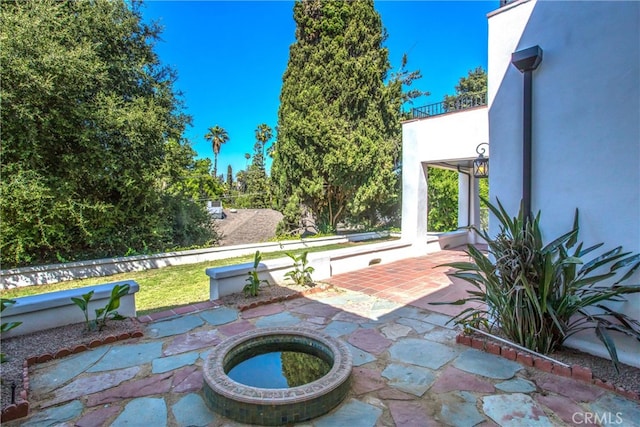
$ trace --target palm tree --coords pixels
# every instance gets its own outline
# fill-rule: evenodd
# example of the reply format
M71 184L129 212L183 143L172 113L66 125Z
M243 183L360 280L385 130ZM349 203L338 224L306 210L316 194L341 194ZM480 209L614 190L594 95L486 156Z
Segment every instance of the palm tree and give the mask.
M213 176L217 178L217 157L221 149L221 145L228 141L229 137L226 130L218 125L213 126L215 127L210 127L204 137L207 141L211 142L214 155L214 163Z
M245 153L244 158L245 156L246 162L246 169L248 169L248 162L251 157L252 156L248 153Z
M263 123L256 128L255 133L256 140L260 142L262 154L264 159L264 148L266 144L272 137L272 129L267 124Z

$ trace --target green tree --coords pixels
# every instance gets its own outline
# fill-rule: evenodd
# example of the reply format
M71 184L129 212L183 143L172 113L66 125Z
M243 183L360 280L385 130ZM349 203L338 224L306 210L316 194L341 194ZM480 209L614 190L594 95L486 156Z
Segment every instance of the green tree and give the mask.
M218 125L213 126L215 127L210 127L204 137L208 141L212 144L212 150L214 154L214 159L213 176L217 178L217 158L221 148L222 144L226 143L229 139L227 131L223 128Z
M166 198L173 196L163 191L172 184L161 176L167 141L178 140L191 119L182 113L182 104L173 88L175 73L160 63L152 48L161 30L156 25L143 23L139 2L97 0L89 2L43 0L35 2L1 2L0 63L2 74L0 121L2 128L2 179L0 183L0 249L3 265L7 266L100 256L119 255L130 249L159 248L172 245L175 208L168 207ZM185 200L173 197L178 207Z
M229 164L227 168L227 179L226 181L228 189L231 190L233 186L233 170L231 165Z
M278 138L273 151L272 175L280 211L287 213L285 221L290 224L298 223L301 204L310 210L321 228L328 230L335 229L339 222L350 220L375 220L378 215L378 207L397 201L398 175L395 171L400 155L400 111L406 95L402 91L402 83L417 77L416 73L395 75L386 83L390 67L387 50L383 45L386 35L380 18L371 0L352 2L336 1L305 0L294 3L293 13L296 24L296 42L291 46L288 64L283 79L278 116Z
M428 230L435 232L444 232L456 230L458 227L458 172L441 168L429 167L428 170Z
M265 148L267 143L273 136L273 132L271 128L267 124L263 123L256 128L255 132L256 140L261 143L262 147L262 157L264 162L265 152Z
M472 70L469 70L466 77L461 77L458 83L455 87L455 95L444 95L444 101L446 106L449 111L467 108L478 105L480 105L480 101L486 103L487 79L486 71L480 66Z
M251 164L247 170L246 179L246 190L249 195L250 206L254 208L264 208L271 207L270 200L270 184L266 172L264 155L264 151L266 144L272 137L272 129L267 125L263 123L258 126L255 131L256 141L254 145L254 153Z

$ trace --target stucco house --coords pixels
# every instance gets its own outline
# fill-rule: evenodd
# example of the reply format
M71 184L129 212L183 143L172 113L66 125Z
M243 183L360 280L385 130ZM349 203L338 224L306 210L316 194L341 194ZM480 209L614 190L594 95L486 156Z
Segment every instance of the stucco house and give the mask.
M426 175L428 165L452 168L459 171L460 192L459 225L480 224L476 180L470 172L478 144L488 142L490 149L489 190L492 201L498 199L514 216L524 196L529 199L532 212L540 211L544 238L552 239L571 229L575 208L580 212L580 238L588 245L604 242L603 250L622 245L626 251L640 253L640 2L557 2L520 0L502 3L498 9L488 14L488 90L486 106L440 115L418 115L403 124L403 200L402 235L417 247L428 251L465 242L475 242L475 235L466 229L435 239L428 239ZM640 346L637 341L616 336L620 361L640 366ZM607 353L593 332L572 337L567 344L607 358ZM640 321L640 295L635 294L615 308ZM489 232L495 235L499 226L490 220ZM640 283L640 275L637 271L630 283ZM522 59L531 61L529 70L522 66ZM530 144L530 168L525 159Z

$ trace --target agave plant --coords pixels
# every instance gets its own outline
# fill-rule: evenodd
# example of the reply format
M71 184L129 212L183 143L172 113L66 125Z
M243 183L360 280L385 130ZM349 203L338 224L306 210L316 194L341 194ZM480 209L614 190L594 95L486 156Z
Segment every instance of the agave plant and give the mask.
M632 254L617 247L586 261L587 255L600 248L602 243L585 248L582 242L578 244L578 210L576 210L572 230L544 245L540 225L540 212L531 220L524 216L522 207L517 217L510 218L499 200L497 207L483 199L500 224L500 232L493 238L485 231L474 229L488 244L487 254L468 244L467 253L473 261L442 264L457 269L451 275L472 284L475 289L468 291L468 297L447 304L461 305L468 302L482 303L466 309L451 320L465 327L483 325L489 329L498 324L502 332L512 341L527 348L544 354L552 352L570 336L585 329L593 329L606 348L617 370L618 360L615 344L608 332L617 331L640 340L640 322L614 310L604 303L624 301L623 295L640 292L640 285L623 285L640 266L640 254Z

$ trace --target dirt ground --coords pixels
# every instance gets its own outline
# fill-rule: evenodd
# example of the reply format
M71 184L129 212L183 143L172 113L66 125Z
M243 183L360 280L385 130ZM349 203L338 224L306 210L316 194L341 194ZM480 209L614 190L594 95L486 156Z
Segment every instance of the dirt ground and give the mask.
M283 216L280 212L269 209L237 209L236 213L228 209L224 209L224 218L219 220L215 220L219 231L222 235L220 246L265 242L274 237L277 225L282 220Z

